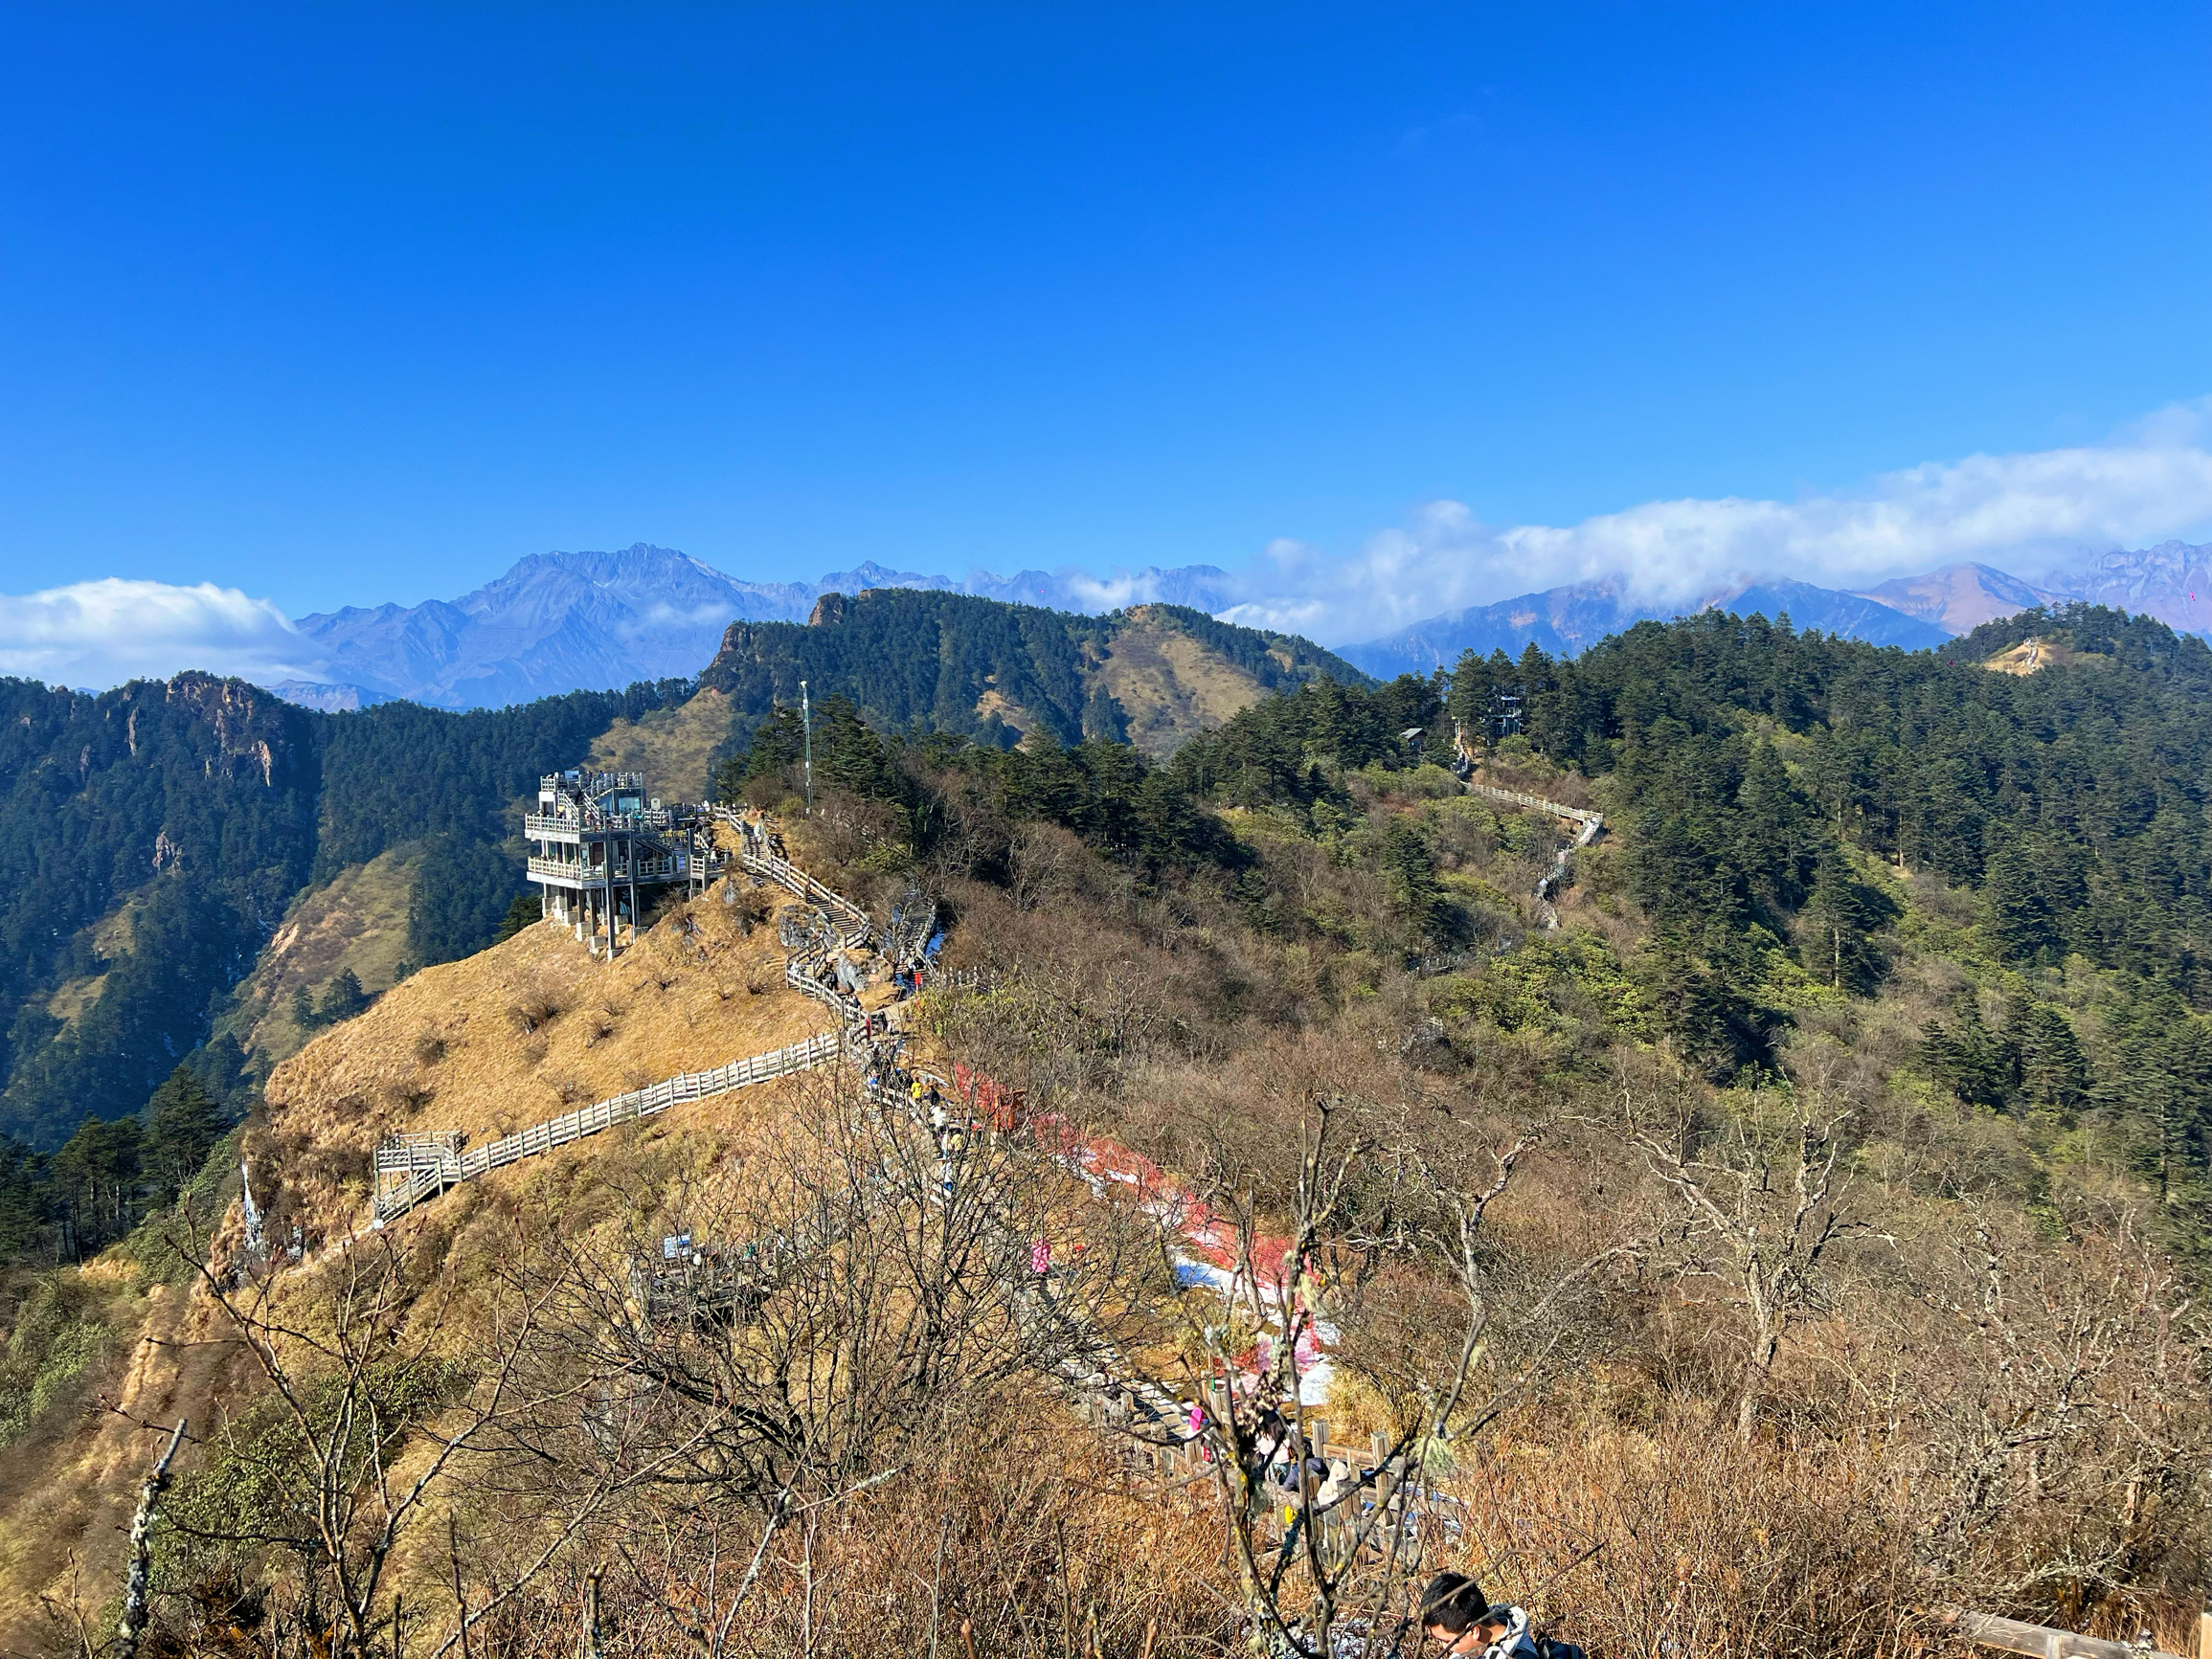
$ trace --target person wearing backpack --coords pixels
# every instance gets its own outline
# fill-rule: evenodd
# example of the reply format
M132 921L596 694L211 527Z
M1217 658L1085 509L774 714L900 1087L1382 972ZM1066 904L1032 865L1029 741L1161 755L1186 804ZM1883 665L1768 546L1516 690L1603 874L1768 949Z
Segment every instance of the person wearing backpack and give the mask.
M1424 1636L1443 1642L1446 1655L1463 1655L1470 1659L1588 1659L1579 1646L1533 1634L1525 1610L1509 1604L1489 1603L1474 1580L1461 1573L1444 1572L1433 1579L1423 1592L1418 1618Z

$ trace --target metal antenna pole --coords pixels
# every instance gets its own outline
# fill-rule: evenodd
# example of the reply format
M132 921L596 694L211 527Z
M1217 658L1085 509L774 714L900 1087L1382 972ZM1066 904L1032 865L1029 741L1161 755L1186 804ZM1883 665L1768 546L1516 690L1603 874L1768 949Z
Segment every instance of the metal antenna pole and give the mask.
M812 799L812 767L810 706L806 682L802 680L801 685L802 700L802 725L804 735L804 785L807 816L811 817Z

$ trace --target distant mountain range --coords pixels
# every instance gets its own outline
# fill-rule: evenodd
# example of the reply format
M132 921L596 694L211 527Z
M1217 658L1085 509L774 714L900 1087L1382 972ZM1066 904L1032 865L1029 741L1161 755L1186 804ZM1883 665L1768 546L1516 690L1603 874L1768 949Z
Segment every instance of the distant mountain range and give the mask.
M2068 594L2033 586L1984 564L1960 564L1917 577L1894 579L1871 588L1864 595L1934 626L1952 638L1963 635L1983 623L2039 605L2063 602Z
M1665 618L1684 608L1657 608L1628 599L1616 583L1584 583L1527 594L1434 617L1385 638L1340 651L1346 660L1379 678L1452 666L1467 649L1485 656L1498 649L1516 657L1532 642L1549 654L1572 656L1640 620ZM1739 614L1789 615L1794 625L1911 649L1934 647L1952 636L1938 625L1868 596L1831 591L1794 581L1776 581L1718 594L1694 611L1717 605Z
M1144 572L1104 582L1077 572L1023 572L1009 578L980 572L966 579L893 571L871 561L810 583L757 583L735 579L680 551L641 544L618 552L551 552L524 558L498 579L456 600L345 609L300 617L295 626L325 654L325 683L294 682L270 688L291 700L328 709L399 698L445 707L499 706L577 689L610 689L645 680L696 675L714 656L732 620L803 622L824 594L895 588L956 593L1072 612L1095 613L1142 601L1174 604L1210 612L1230 603L1231 577L1212 566Z
M497 706L577 689L612 689L643 680L695 676L716 654L731 622L804 622L824 594L898 588L968 595L1089 616L1157 603L1214 614L1253 597L1243 579L1215 567L1152 568L1104 580L1077 572L977 572L963 579L890 569L873 561L808 582L750 582L732 577L681 552L642 544L618 552L548 552L524 559L496 580L455 600L346 609L299 618L298 629L323 655L318 677L270 687L289 700L330 710L399 698L445 707ZM1471 650L1517 655L1531 642L1555 655L1572 655L1638 621L1718 605L1741 614L1787 615L1794 625L1909 649L1932 647L1985 621L2036 605L2083 598L2154 616L2180 630L2212 634L2212 548L2171 542L2144 550L2109 552L2083 569L2030 583L1983 564L1960 564L1853 593L1781 578L1718 591L1694 607L1659 607L1636 599L1617 581L1568 585L1433 617L1382 639L1340 648L1338 656L1368 674L1427 673Z
M1725 589L1693 607L1656 606L1627 597L1618 583L1586 583L1548 590L1433 617L1380 639L1339 648L1342 657L1379 678L1452 665L1466 649L1517 655L1532 641L1553 655L1572 655L1637 622L1718 606L1740 615L1788 616L1794 626L1909 649L1936 646L1990 620L2039 605L2081 599L2154 616L2178 630L2212 635L2212 548L2170 542L2146 550L2109 552L2085 569L2045 577L2038 586L1983 564L1959 564L1853 594L1784 579Z

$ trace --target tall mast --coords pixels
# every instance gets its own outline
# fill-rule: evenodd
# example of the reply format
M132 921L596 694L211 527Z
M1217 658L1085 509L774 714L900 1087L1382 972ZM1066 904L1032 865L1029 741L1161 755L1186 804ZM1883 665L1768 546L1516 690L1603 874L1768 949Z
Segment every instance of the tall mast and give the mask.
M804 784L807 815L811 817L812 792L811 725L807 682L801 680L802 703L802 727L804 734Z

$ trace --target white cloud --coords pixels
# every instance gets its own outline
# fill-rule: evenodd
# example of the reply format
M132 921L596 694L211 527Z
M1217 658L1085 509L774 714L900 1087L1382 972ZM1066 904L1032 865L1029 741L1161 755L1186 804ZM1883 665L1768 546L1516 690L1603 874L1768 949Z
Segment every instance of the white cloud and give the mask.
M320 677L319 653L273 604L207 582L192 587L109 577L20 596L0 595L0 673L79 687L105 688L133 678L167 678L186 669L202 669L260 682Z
M1857 587L1953 563L1980 560L2028 576L2110 549L2201 533L2212 526L2212 454L2205 446L2212 401L2164 411L2097 445L1929 463L1878 477L1860 489L1781 502L1736 498L1652 502L1569 527L1486 527L1457 502L1437 502L1419 509L1406 526L1375 533L1350 559L1335 559L1302 543L1277 542L1243 576L1251 599L1223 614L1230 620L1311 634L1331 644L1369 639L1445 612L1573 582L1609 582L1649 605L1692 607L1752 580L1785 576L1829 586Z

